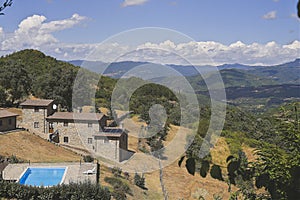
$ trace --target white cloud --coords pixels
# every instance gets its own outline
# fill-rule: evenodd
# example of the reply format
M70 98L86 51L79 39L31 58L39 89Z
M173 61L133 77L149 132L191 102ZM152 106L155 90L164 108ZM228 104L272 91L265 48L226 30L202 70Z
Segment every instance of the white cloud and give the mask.
M35 15L28 17L22 21L19 25L17 30L15 30L13 34L9 34L5 39L5 40L1 42L0 47L2 51L14 51L19 49L28 48L37 48L44 45L52 45L55 43L59 42L51 33L70 28L80 23L86 19L86 17L80 16L78 14L74 14L71 18L57 21L45 22L47 17L39 15Z
M209 64L214 65L218 65L226 63L236 63L252 65L260 64L265 65L272 65L287 62L299 57L300 47L300 42L297 40L289 44L282 45L272 41L265 44L254 43L249 44L239 41L227 45L213 41L192 41L179 43L171 40L167 40L159 43L151 42L147 42L137 45L125 45L117 42L101 44L80 44L64 43L55 38L53 34L58 31L70 28L80 23L87 18L74 14L71 18L61 20L46 22L46 17L37 15L34 15L25 19L19 24L18 29L11 33L6 33L4 29L0 26L0 56L20 50L28 48L38 49L51 56L64 60L86 59L91 60L97 60L105 62L109 62L129 60L136 61L146 61L158 63L173 64L184 64L205 65ZM95 49L98 53L94 56L89 56Z
M276 19L277 13L277 11L271 11L262 16L263 19L269 20Z
M123 7L132 6L141 5L147 2L149 0L123 0L125 1L121 4L122 6Z
M266 65L270 65L277 64L289 61L299 57L300 45L300 41L294 41L293 43L286 45L280 45L273 41L266 44L261 44L255 43L249 44L245 44L240 41L238 41L229 45L225 45L214 41L200 42L193 41L188 43L181 43L177 45L170 41L166 41L158 44L148 43L141 45L136 49L141 50L150 48L163 51L162 56L156 56L157 59L162 58L163 63L174 63L174 60L178 60L179 56L176 56L175 54L183 56L187 60L191 62L192 64L201 65L211 64L216 65L227 63L237 63L253 65L259 64ZM154 51L143 51L143 57L139 56L144 59L148 57L154 57L158 53ZM179 65L184 63L175 63Z

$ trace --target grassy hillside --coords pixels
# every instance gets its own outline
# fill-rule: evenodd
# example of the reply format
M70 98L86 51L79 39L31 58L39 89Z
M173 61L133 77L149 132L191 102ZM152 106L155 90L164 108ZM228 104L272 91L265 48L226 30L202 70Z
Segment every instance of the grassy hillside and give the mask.
M14 155L23 160L34 162L65 162L74 161L79 162L81 158L80 156L72 152L61 147L55 145L37 136L25 131L18 132L14 132L2 135L0 135L0 155L5 156L9 156Z

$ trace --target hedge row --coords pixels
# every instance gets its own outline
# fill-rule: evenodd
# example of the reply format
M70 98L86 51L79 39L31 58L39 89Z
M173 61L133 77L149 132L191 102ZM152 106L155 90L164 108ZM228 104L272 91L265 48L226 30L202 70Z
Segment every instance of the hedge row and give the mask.
M9 183L11 182L0 181L0 198L15 199L39 200L63 200L67 199L76 200L92 200L90 199L99 200L111 200L111 195L108 189L92 183L88 182L81 183L77 184L75 183L71 183L67 185L61 185L50 187L37 187L22 185L18 183Z

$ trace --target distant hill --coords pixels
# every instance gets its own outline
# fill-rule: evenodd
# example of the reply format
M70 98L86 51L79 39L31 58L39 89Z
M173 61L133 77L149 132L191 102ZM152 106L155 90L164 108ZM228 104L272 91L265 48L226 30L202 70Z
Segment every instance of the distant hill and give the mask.
M258 77L269 79L281 84L300 84L300 59L296 59L295 61L289 62L284 64L271 66L252 66L240 64L225 64L216 67L221 71L226 70L240 70L245 72L243 73L251 74ZM119 78L123 76L126 72L137 66L145 64L152 64L147 62L139 62L127 61L110 63L110 64L97 61L91 61L76 60L72 61L67 61L76 66L80 66L90 70L97 73L101 73L107 76L115 78ZM167 65L177 71L184 76L193 76L200 75L199 71L203 73L209 72L217 69L207 65L205 66L195 66L173 65Z
M270 78L280 84L300 84L300 59L296 59L295 61L286 63L284 64L274 66L262 67L256 67L251 69L253 70L249 70L248 73L250 73L254 75L258 75L258 76Z
M261 77L256 75L250 74L247 71L234 69L225 69L220 71L220 74L222 78L225 88L232 87L245 87L254 86L269 85L276 84L276 82L266 77ZM196 76L192 76L187 78L191 83L195 90L206 90L206 86L205 82L202 77L202 76L198 75ZM208 81L214 82L214 80L217 80L216 74L213 73L212 75L205 79Z
M113 78L118 78L122 77L122 75L133 68L140 65L147 64L147 62L138 62L128 61L120 62L106 63L99 61L90 61L78 60L74 60L72 61L67 61L70 63L76 66L79 66L87 69L93 72L99 73Z
M236 63L234 64L225 64L218 66L219 71L220 70L227 69L235 69L246 70L250 70L256 67L259 67L257 66L253 66L245 65Z

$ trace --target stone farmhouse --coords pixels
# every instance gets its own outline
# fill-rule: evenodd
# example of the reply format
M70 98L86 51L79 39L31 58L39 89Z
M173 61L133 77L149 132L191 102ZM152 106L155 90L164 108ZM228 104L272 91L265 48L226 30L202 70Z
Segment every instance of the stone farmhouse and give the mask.
M54 101L52 100L40 99L42 100L27 100L19 105L22 107L22 115L23 119L22 124L23 127L28 129L32 132L43 133L48 133L48 128L46 118L51 115L56 111L53 109ZM46 135L39 135L45 139Z
M16 129L16 121L17 123L16 116L17 118L18 114L13 113L6 110L0 110L0 132L10 131Z
M128 132L124 129L117 127L108 127L107 124L108 117L102 113L56 112L53 106L54 105L53 100L27 100L21 104L23 116L23 126L32 132L37 134L46 139L70 148L85 149L92 153L95 156L101 156L116 161L121 161L126 160L133 154L128 151Z

